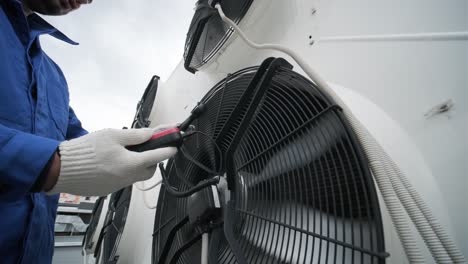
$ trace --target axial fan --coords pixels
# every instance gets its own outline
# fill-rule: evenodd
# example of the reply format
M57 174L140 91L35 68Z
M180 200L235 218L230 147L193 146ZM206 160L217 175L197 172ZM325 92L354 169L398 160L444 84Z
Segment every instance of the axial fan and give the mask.
M125 224L127 216L132 190L131 186L113 193L110 198L108 211L99 237L94 256L96 259L96 263L107 263L112 264L118 262L118 257L116 253Z
M96 200L92 213L91 219L84 236L82 245L84 250L87 254L92 254L95 252L96 246L97 241L104 222L105 215L107 211L108 201L107 197L101 197Z
M382 220L376 191L366 159L339 107L313 83L294 71L288 62L280 58L269 58L257 67L246 68L228 76L214 87L201 101L204 111L192 121L184 143L177 155L161 168L164 182L159 195L153 235L153 263L384 263L388 255L385 251ZM204 188L196 188L213 179L220 183ZM208 243L200 239L209 235Z
M160 77L155 75L151 79L146 89L145 90L141 100L137 103L137 109L134 120L132 126L134 128L138 128L149 127L150 123L149 118L155 99L158 87Z
M223 22L216 10L212 8L217 3L221 2L227 16L238 24L247 12L253 0L198 0L195 9L196 10L187 35L184 54L185 64L185 68L189 71L193 73L200 67L209 61L217 53L232 34L232 29Z
M95 253L95 257L97 258L97 263L116 263L119 256L116 255L120 240L124 230L132 193L132 186L130 186L112 194L109 203L109 207L104 226L101 231ZM152 110L156 95L159 81L159 77L155 75L151 79L141 99L137 105L137 109L134 120L132 124L132 128L139 128L148 127L150 123L148 119Z

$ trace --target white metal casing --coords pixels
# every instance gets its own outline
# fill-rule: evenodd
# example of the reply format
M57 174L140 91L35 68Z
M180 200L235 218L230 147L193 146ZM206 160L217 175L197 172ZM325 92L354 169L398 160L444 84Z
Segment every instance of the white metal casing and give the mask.
M240 25L253 40L260 43L278 43L292 48L308 60L309 64L328 80L362 123L366 126L406 174L450 234L454 236L463 253L468 256L468 229L464 226L468 221L468 210L465 191L467 185L468 160L467 156L468 142L466 138L468 118L467 100L468 74L468 2L461 0L440 1L432 0L398 1L344 0L297 0L283 1L256 0ZM153 125L183 121L196 104L214 85L228 74L249 66L257 65L268 56L281 56L292 62L289 58L276 52L252 50L238 37L232 37L215 58L194 75L184 70L182 61L168 80L160 85L156 101L150 118ZM150 263L151 249L150 236L153 230L154 210L145 208L140 191L134 189L130 211L119 251L121 256L118 263ZM392 253L388 263L404 263L402 250L382 201L387 251ZM425 116L433 107L451 99L454 107L430 117ZM156 202L157 190L149 192ZM301 69L296 66L295 70L301 73Z

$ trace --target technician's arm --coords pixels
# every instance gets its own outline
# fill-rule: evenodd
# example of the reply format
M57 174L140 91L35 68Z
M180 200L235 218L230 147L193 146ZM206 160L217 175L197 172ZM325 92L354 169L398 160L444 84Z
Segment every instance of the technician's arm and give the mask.
M52 194L62 192L90 196L101 196L118 190L135 182L148 179L154 175L157 163L173 156L176 152L176 148L168 148L138 153L127 151L126 146L135 145L145 142L153 135L154 131L167 128L163 126L152 129L139 129L121 130L109 129L100 131L87 135L87 131L83 129L81 123L75 114L72 108L70 108L67 132L67 141L60 144L60 155L56 152L51 160L49 168L45 170L46 175L41 189Z
M12 129L0 124L0 184L1 188L0 195L0 200L15 200L23 196L28 193L47 164L51 156L55 153L60 142L53 140Z
M44 191L48 192L49 191L56 185L60 172L60 165L61 167L60 157L58 153L54 153L52 158L50 167L47 172L43 172L46 173L45 178L46 176L44 183L43 187L42 187Z
M88 133L85 129L84 130L80 121L73 110L70 106L69 111L69 118L67 131L66 138L68 140L80 137L84 135L89 134Z
M0 200L16 200L28 193L33 187L41 173L53 157L46 175L43 188L53 194L63 192L80 195L91 196L103 196L118 190L135 182L152 178L158 163L176 154L176 148L165 148L138 153L127 150L125 146L136 145L146 142L152 135L155 129L132 129L128 130L112 129L103 130L61 143L57 141L8 128L0 124ZM55 154L58 147L60 151L60 156Z
M127 151L126 146L137 145L148 141L157 129L108 129L99 131L74 139L60 143L59 148L59 155L55 156L49 171L44 187L49 194L53 194L62 192L86 196L103 196L139 181L147 180L153 176L158 163L169 158L178 151L174 147L138 152Z
M60 172L60 158L58 154L54 153L50 161L50 167L44 169L48 171L42 172L46 175L41 175L46 179L38 179L39 181L37 183L40 190L50 191L56 183ZM80 137L89 133L83 128L81 123L74 111L70 106L69 111L69 117L66 138L68 140Z

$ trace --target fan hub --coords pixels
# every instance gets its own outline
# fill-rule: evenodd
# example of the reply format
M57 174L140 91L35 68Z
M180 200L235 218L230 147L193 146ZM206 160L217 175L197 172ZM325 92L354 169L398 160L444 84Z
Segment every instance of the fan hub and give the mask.
M187 210L187 214L189 218L189 222L194 226L199 227L203 229L207 229L212 224L216 222L216 220L220 218L222 214L221 207L221 202L219 198L218 188L213 185L203 189L191 195L188 199Z

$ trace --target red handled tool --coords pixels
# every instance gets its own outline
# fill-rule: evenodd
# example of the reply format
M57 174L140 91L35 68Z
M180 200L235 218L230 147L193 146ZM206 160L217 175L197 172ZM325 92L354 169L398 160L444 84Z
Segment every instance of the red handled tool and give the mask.
M183 122L177 127L171 128L157 133L152 136L147 142L137 145L132 146L128 146L127 149L133 151L138 152L142 152L155 149L167 147L178 147L182 146L183 142L183 134L189 127L192 122L202 114L205 110L205 104L199 103L192 111L190 116Z
M141 144L132 146L128 146L127 149L133 151L138 152L142 152L155 149L167 147L179 147L183 144L183 139L181 131L178 127L174 127L176 128L172 128L162 131L158 132L151 137L148 141Z

